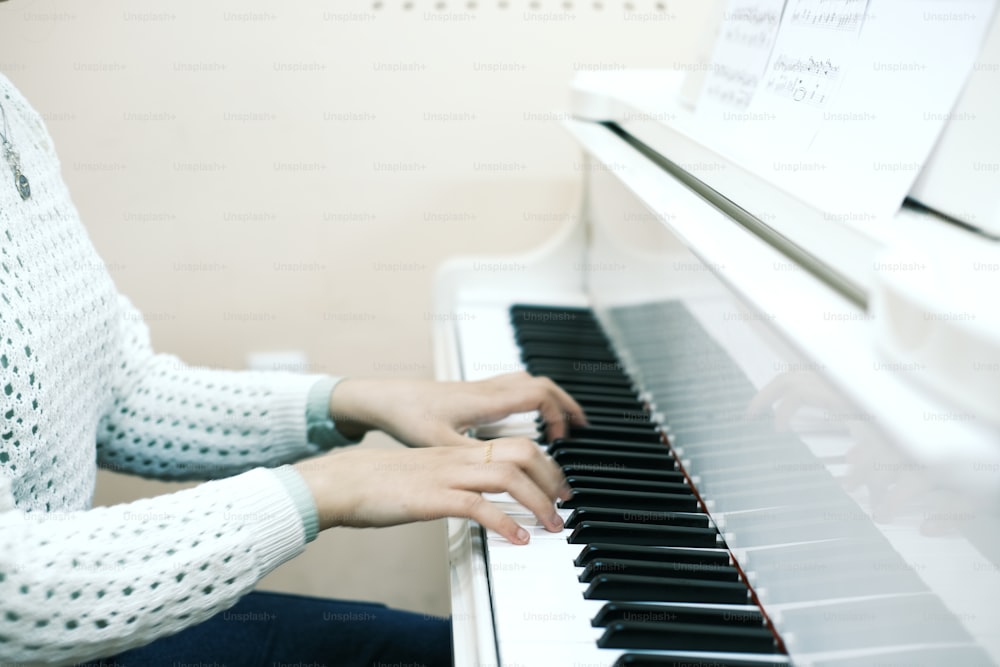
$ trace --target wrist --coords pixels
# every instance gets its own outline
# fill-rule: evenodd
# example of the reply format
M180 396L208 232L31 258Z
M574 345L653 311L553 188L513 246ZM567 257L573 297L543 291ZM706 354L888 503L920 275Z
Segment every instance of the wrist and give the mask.
M299 474L313 500L316 511L317 530L321 531L341 525L342 521L338 520L348 512L336 506L340 494L336 494L330 480L330 471L326 469L326 456L294 463L290 467ZM340 479L340 485L344 484L346 480Z
M362 397L364 386L371 382L352 378L346 378L337 383L330 395L329 404L329 412L330 418L336 425L337 430L345 437L352 440L359 440L369 431L378 429L371 417L367 415L364 402Z

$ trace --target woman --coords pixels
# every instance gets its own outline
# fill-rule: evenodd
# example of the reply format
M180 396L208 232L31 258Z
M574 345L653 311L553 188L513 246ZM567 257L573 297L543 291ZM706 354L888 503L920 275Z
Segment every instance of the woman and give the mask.
M3 162L9 176L0 179L0 529L0 664L69 664L104 658L103 664L392 664L441 664L450 661L448 622L372 606L249 592L260 578L301 551L318 531L340 526L385 526L446 516L471 517L516 543L526 543L527 533L479 494L507 490L554 532L562 527L552 503L570 493L557 467L528 439L502 439L486 445L460 434L469 427L519 412L540 409L554 438L585 419L579 407L550 381L516 374L474 384L370 380L188 368L171 356L153 354L141 316L115 288L83 229L61 177L55 151L39 116L5 77L0 76ZM90 508L98 465L147 477L176 480L215 480L180 492L112 507ZM385 450L341 449L375 428L416 449Z

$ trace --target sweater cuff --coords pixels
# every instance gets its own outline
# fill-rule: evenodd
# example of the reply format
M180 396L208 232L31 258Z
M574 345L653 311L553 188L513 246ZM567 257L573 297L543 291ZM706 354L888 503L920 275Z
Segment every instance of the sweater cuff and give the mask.
M229 485L236 485L242 498L239 507L239 515L248 519L257 519L253 524L254 533L253 544L260 568L255 576L259 579L303 551L305 542L301 521L296 521L299 514L292 498L268 468L256 468L240 475L200 485L197 489L205 489L213 487L224 488L223 497L230 497Z
M338 383L345 378L339 377L323 377L312 385L307 398L306 415L308 441L324 450L328 450L336 447L357 444L361 440L347 438L337 429L335 423L330 414L330 401L332 392Z
M287 465L272 469L273 473L283 485L291 498L301 518L306 543L313 541L319 532L319 523L318 512L312 495L302 476L291 466Z

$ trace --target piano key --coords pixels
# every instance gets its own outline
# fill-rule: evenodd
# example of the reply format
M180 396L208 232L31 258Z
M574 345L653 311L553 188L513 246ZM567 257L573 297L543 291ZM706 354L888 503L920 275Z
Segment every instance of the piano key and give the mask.
M555 324L569 322L597 322L591 309L585 306L572 306L519 303L511 305L509 310L512 320L518 320L527 323L536 323Z
M656 455L663 454L670 456L670 450L664 443L650 441L645 443L628 441L600 440L585 438L559 438L551 442L547 448L548 453L554 456L557 451L564 449L576 450L581 449L596 451L625 452Z
M657 623L615 622L609 626L598 642L599 646L608 648L698 650L722 650L744 652L773 653L777 650L775 639L771 631L765 628L723 627L682 623Z
M600 427L604 426L608 427L612 427L624 425L631 425L657 431L656 426L650 419L652 415L648 414L643 416L642 421L638 421L634 418L628 418L623 415L622 411L616 411L616 414L609 415L598 413L591 411L587 416L587 421L591 426ZM542 418L537 423L538 429L544 429L546 425Z
M684 563L637 561L618 559L596 559L589 564L578 577L581 583L590 583L597 576L601 574L621 574L643 576L674 577L682 577L686 579L700 579L722 581L740 581L739 572L734 566L725 566L703 565Z
M600 477L573 475L565 479L571 488L588 488L631 492L676 493L690 492L690 488L685 480L673 481L660 481L632 480L613 477Z
M592 521L588 520L577 523L568 539L571 544L609 543L627 545L654 546L698 547L714 548L722 545L721 539L715 528L708 528L684 526L654 525Z
M679 577L656 577L607 574L596 576L584 593L585 598L593 600L685 602L740 604L749 604L749 590L743 582L727 582L692 580Z
M676 562L682 562L722 566L732 564L730 555L725 549L700 549L665 547L648 547L601 543L591 543L578 553L572 563L579 567L584 567L597 558L618 558L634 560L650 560L656 562L666 559Z
M607 602L591 621L595 627L605 627L613 622L620 621L643 622L672 622L721 625L729 626L760 627L764 626L764 616L758 609L747 606L737 606L720 608L684 605Z
M611 382L632 386L632 382L619 364L597 364L587 365L583 362L574 362L567 360L536 360L530 365L529 372L533 375L558 376L569 382L583 382L585 377L601 381L600 384L605 384Z
M584 342L595 345L610 345L607 337L597 330L582 330L578 331L568 330L553 330L548 328L519 326L514 336L515 341L522 347L535 343L561 343L569 340L573 342Z
M669 525L707 528L711 525L708 515L699 513L668 512L658 511L634 511L587 507L581 507L574 509L565 523L565 528L571 530L579 523L586 520L625 523L636 523L648 525Z
M616 377L608 375L598 376L591 376L554 369L550 372L546 372L542 369L535 371L528 370L533 375L544 375L559 385L566 384L593 385L596 392L608 387L614 387L634 390L634 383L628 376L623 373Z
M569 439L581 439L662 443L662 437L659 432L650 426L597 426L592 424L586 427L574 426L570 428Z
M642 453L623 451L591 449L565 448L558 448L552 455L553 459L561 465L584 464L617 464L628 467L641 467L646 466L663 469L673 469L674 459L667 449L663 447L663 453Z
M574 509L580 507L602 507L611 509L694 512L699 510L696 497L692 494L681 494L634 492L619 492L600 489L576 488L573 492L573 496L568 500L559 502L559 507L567 509Z
M573 363L574 367L586 364L606 364L616 368L620 368L617 358L606 346L582 345L575 345L570 343L562 346L539 344L534 344L528 347L522 347L521 358L526 364L531 365L534 360L544 363L568 360ZM579 361L586 358L587 362Z
M767 657L769 659L760 661L742 658L732 658L712 656L679 656L628 653L618 658L614 663L612 667L788 667L789 663L787 657L781 656Z
M598 477L627 479L634 480L669 481L679 481L686 478L681 471L672 469L645 469L629 467L619 464L612 465L606 464L571 464L562 466L563 476L578 475L586 475Z
M565 391L572 396L578 393L586 393L599 392L603 395L609 396L624 397L636 399L638 394L633 388L629 387L609 385L601 385L571 382L559 382L558 385Z
M634 398L609 396L603 394L596 391L592 393L585 393L579 392L573 396L574 400L582 406L585 411L590 408L611 408L625 410L641 411L645 409L644 403Z

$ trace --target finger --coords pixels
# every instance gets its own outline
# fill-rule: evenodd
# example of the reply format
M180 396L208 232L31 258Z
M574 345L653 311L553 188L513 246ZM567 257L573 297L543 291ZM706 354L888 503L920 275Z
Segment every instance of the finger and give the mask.
M548 531L557 532L563 529L563 521L556 511L552 500L523 470L513 463L492 462L493 463L472 466L471 471L464 474L461 486L468 491L498 493L507 492L518 502L535 515Z
M550 379L542 376L532 376L526 372L519 372L496 377L486 381L503 388L505 396L503 401L505 413L537 410L552 424L569 422L580 425L586 425L587 421L582 407L566 392Z
M519 438L504 438L493 441L492 460L496 462L515 464L525 472L539 488L543 490L551 499L559 498L565 500L569 499L572 493L559 466L532 441Z
M450 497L450 509L445 514L455 516L464 516L474 520L487 529L496 532L512 543L517 544L527 544L530 538L528 531L523 528L511 517L477 493L468 491L459 491Z
M539 402L539 411L546 423L546 433L549 440L565 437L568 431L569 425L586 426L587 420L583 409L569 394L548 378L540 378L545 383L542 387L543 395Z

